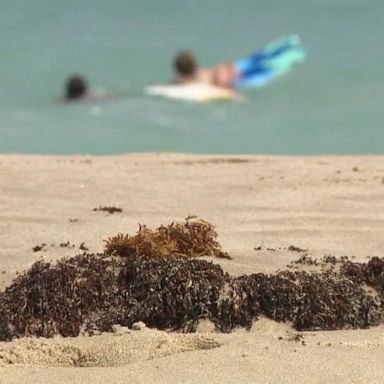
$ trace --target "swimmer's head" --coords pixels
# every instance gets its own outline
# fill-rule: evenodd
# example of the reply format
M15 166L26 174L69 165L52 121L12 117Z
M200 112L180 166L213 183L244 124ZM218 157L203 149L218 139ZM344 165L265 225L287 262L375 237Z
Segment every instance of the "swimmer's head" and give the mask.
M192 77L196 75L198 65L197 64L195 57L188 51L183 51L176 55L175 59L174 60L174 69L177 74L182 77Z
M69 78L68 79L66 83L66 92L65 97L67 101L70 101L82 98L86 95L88 87L88 85L85 79L81 76L77 75L74 75Z

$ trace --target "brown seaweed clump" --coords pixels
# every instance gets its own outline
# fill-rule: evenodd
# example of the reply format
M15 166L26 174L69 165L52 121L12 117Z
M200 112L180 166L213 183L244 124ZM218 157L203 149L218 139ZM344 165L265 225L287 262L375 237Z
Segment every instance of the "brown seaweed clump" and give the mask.
M357 284L341 274L330 272L321 273L291 272L286 271L273 275L256 274L231 278L226 297L218 304L218 316L214 320L217 328L222 331L227 332L238 326L250 328L253 320L257 319L260 314L276 321L291 322L295 329L303 331L326 330L333 330L347 328L364 328L381 323L383 319L383 298L365 291L362 285Z
M55 266L41 261L34 263L30 270L17 278L4 292L0 293L0 340L10 340L16 337L29 336L51 337L57 334L64 336L76 336L83 332L91 334L97 331L112 331L115 324L131 327L136 321L143 321L149 326L161 329L175 329L194 330L200 318L208 318L214 313L225 278L223 271L219 266L206 261L189 259L185 257L169 258L162 260L144 256L125 258L101 258L100 255L84 254L72 258L60 260Z
M184 255L190 257L212 256L220 258L231 258L227 253L222 251L220 244L216 241L217 235L214 226L204 220L198 219L194 216L190 216L186 218L184 223L172 223L167 226L161 226L155 230L151 230L144 225L140 225L137 234L132 236L127 234L119 234L107 240L105 249L106 255L117 255L123 257L138 255L145 255L156 258L164 258L172 256L179 256Z
M108 212L110 214L114 214L116 212L122 212L122 208L111 206L99 206L99 208L94 208L93 211L101 211Z
M77 336L87 322L99 319L109 314L110 309L120 305L119 299L116 295L117 291L116 277L119 260L104 260L98 255L80 255L73 258L60 260L55 266L43 261L36 262L26 273L17 277L10 286L0 293L0 340L9 340L15 337L32 335L46 337L51 337L57 334L64 336Z
M333 330L345 328L366 328L370 326L379 324L383 319L383 307L382 309L383 298L369 292L365 290L364 286L351 280L341 273L326 272L319 274L311 274L305 273L299 274L297 281L300 287L297 308L292 320L294 327L298 330Z
M345 257L338 259L328 255L319 265L329 267L321 272L283 271L269 275L260 273L236 277L225 274L220 266L196 257L205 255L229 258L216 240L217 235L210 223L189 216L183 224L173 223L153 231L141 225L137 234L133 236L119 234L107 241L105 252L100 254L84 253L75 257L62 259L54 264L38 261L27 271L15 279L0 295L0 341L11 340L18 337L31 336L51 337L58 334L65 337L113 330L115 325L132 327L135 322L142 321L148 326L160 329L194 331L200 319L210 319L219 331L229 332L238 326L248 328L262 315L277 321L290 322L298 331L333 330L344 328L364 328L382 323L384 319L384 258L373 257L368 263L354 263ZM317 267L320 263L303 254L298 263Z
M134 316L124 316L118 324L130 326L137 321L142 321L149 326L159 329L181 329L189 331L194 331L200 318L214 318L217 311L217 304L225 281L227 277L220 266L204 260L190 259L184 256L160 259L144 256L135 258L127 258L124 268L120 274L119 283L121 291L135 306Z
M383 304L384 259L374 258L368 264L345 262L339 271L313 272L295 272L285 271L270 275L260 273L235 277L225 274L220 266L204 260L192 259L186 256L159 258L142 255L124 257L108 256L104 254L83 254L73 258L63 259L54 265L40 261L34 264L31 269L16 278L13 283L0 294L0 340L10 340L14 338L31 335L49 337L58 334L65 336L76 336L81 333L93 334L99 331L112 331L115 324L131 327L136 321L142 321L152 328L176 330L194 331L200 319L210 319L221 332L229 332L236 327L250 328L253 321L262 315L274 320L291 322L297 330L331 330L345 328L363 328L383 322L384 309Z

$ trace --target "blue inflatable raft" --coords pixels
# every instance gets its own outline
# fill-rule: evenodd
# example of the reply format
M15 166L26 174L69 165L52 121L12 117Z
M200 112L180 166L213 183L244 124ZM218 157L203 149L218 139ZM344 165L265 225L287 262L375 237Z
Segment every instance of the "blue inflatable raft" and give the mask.
M238 74L238 77L233 84L234 88L261 87L267 84L274 79L289 72L292 68L294 64L305 61L306 53L297 35L291 35L277 40L269 44L263 49L259 50L249 57L235 61L235 67Z

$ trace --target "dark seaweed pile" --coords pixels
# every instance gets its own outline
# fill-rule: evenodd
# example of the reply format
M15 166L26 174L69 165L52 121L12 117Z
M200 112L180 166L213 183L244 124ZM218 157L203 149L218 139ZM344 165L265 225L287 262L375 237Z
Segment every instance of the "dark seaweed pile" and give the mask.
M112 331L114 324L131 327L134 322L143 320L148 326L163 329L194 331L200 318L210 319L219 331L228 332L239 326L249 328L260 315L279 321L290 321L297 330L312 330L350 328L363 328L383 322L384 274L384 259L373 258L367 263L342 262L337 272L333 269L320 273L283 271L273 275L256 274L233 277L224 273L220 266L207 261L181 256L160 259L147 256L120 257L103 254L83 254L73 258L63 259L54 265L41 261L37 262L25 273L17 277L11 285L0 294L0 340L10 340L16 337L33 335L48 337L58 334L65 336L76 336L83 332L91 334L100 331Z
M28 335L51 337L56 334L64 336L76 336L81 332L112 331L114 323L130 327L134 322L142 320L150 327L193 330L199 318L208 317L214 312L225 277L221 267L205 261L191 260L185 257L171 258L160 260L145 256L125 258L114 257L110 258L100 257L102 255L84 254L68 259L64 259L54 265L40 261L35 263L30 270L16 279L0 296L0 340L9 340L13 338Z

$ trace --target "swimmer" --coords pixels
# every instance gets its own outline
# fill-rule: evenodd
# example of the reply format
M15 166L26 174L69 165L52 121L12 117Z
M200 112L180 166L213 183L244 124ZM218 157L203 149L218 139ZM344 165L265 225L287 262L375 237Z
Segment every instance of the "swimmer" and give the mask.
M226 63L222 63L212 68L199 68L197 61L191 52L187 51L184 51L175 56L174 63L174 69L176 77L174 82L178 84L205 83L218 87L227 88L232 88L232 84L236 77L236 73L234 64L230 62Z
M84 77L80 75L71 75L67 80L65 86L65 99L67 102L80 101L88 101L93 102L100 101L104 101L111 98L111 93L103 90L89 90L88 83Z
M175 57L174 64L174 68L176 75L176 82L182 84L193 82L201 82L223 88L236 89L248 86L263 85L280 74L288 72L294 63L301 62L305 59L306 53L297 35L292 35L280 39L273 42L263 49L256 51L249 56L237 60L219 64L211 68L204 68L200 69L195 58L192 53L185 51L180 53Z
M65 92L65 97L66 101L77 101L86 97L88 93L88 84L87 82L82 76L78 75L72 75L74 76L69 77L66 83Z

